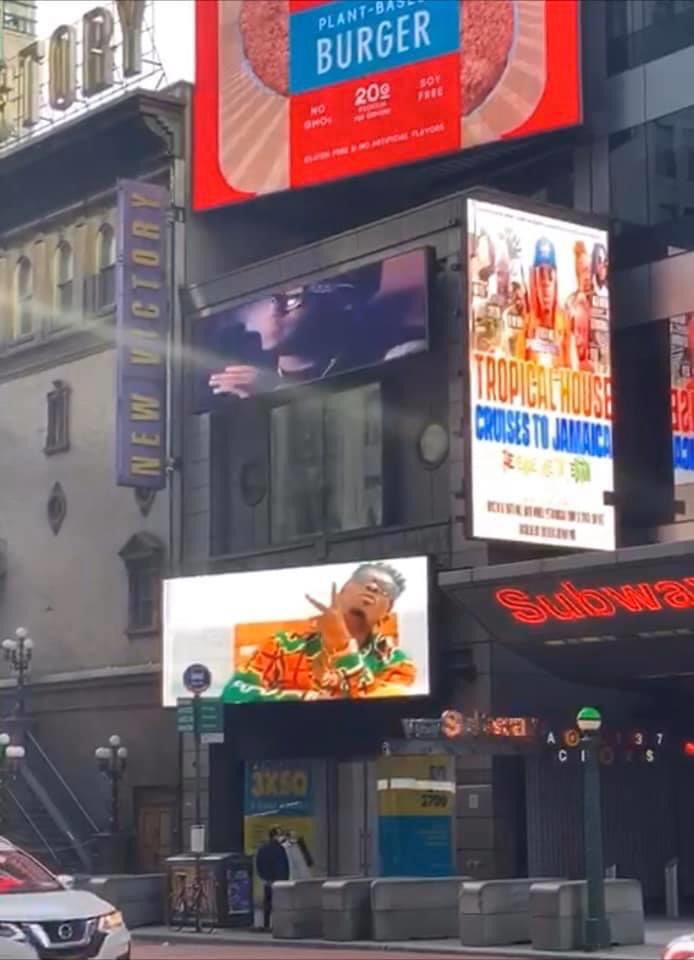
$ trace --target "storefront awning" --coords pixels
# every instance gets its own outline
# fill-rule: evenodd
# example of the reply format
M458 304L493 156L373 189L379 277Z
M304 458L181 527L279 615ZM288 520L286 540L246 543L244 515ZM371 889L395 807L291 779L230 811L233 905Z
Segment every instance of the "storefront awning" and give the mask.
M694 683L694 541L628 548L609 553L593 552L542 560L444 572L439 575L439 586L470 612L492 636L556 675L598 683Z

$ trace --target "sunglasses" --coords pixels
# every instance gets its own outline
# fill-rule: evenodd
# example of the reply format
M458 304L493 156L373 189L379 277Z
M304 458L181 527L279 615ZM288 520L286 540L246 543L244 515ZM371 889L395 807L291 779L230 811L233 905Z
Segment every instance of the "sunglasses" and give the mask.
M361 585L370 587L380 596L391 601L395 599L396 591L395 586L386 581L381 580L378 576L366 571L358 572L352 577L353 581Z

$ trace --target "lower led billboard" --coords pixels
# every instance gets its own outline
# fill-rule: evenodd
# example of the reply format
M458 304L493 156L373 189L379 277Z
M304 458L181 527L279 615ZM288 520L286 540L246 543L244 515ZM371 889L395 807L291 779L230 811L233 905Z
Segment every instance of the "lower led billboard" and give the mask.
M694 483L694 312L670 318L671 394L672 412L674 481L676 485L690 484Z
M229 396L244 398L328 378L365 367L375 366L428 349L428 283L431 249L417 249L312 282L299 280L281 290L268 290L263 296L196 320L193 332L195 367L194 409L204 413Z
M608 238L605 230L481 200L467 200L467 280L470 435L470 463L471 535L479 538L611 551L615 546L615 509L605 503L605 494L613 491L612 408L610 349L610 303L608 287Z
M193 143L193 205L196 210L247 200L260 195L349 177L486 143L545 132L581 122L578 0L244 0L196 0L196 72Z
M185 668L193 662L205 664L212 672L212 684L206 695L233 704L392 698L428 695L430 691L429 639L429 573L427 557L409 558L172 579L164 583L163 680L163 705L174 706L178 698L187 696L182 679Z

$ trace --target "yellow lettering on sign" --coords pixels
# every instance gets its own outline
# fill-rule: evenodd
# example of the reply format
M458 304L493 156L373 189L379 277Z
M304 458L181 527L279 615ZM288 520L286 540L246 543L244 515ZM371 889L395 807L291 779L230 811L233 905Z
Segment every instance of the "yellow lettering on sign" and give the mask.
M131 456L130 461L130 474L134 476L159 476L161 469L162 463L160 458L137 456Z
M111 87L114 81L114 62L112 41L114 29L113 15L101 6L87 12L82 19L83 50L82 83L83 96L90 97Z
M144 288L156 290L161 289L162 284L161 280L142 278L133 273L131 281L132 289Z
M41 48L39 42L34 42L21 50L18 55L18 70L21 100L21 118L22 126L28 129L36 125L40 118L40 85L39 64L42 59Z
M132 329L132 335L133 339L139 338L150 339L160 339L160 335L158 331L154 330L138 329Z
M139 74L142 70L142 29L145 6L145 0L117 0L117 7L123 39L123 76L130 77Z
M132 261L136 264L142 266L157 267L161 265L161 258L159 252L142 249L136 249L132 251Z
M136 193L133 193L130 198L132 206L138 208L161 209L161 204L160 200Z
M145 304L140 301L134 301L131 310L133 316L145 319L156 319L160 316L161 312L160 306L156 304Z
M49 101L51 108L61 112L68 109L74 104L76 97L76 30L70 26L59 26L53 33L49 41Z
M160 354L142 349L135 348L130 350L129 359L130 363L147 366L150 365L154 366L162 364L162 358Z
M130 440L132 444L140 446L151 446L156 447L160 445L161 441L161 435L157 433L150 434L139 432L132 432L130 436Z
M132 225L132 235L136 237L157 241L161 240L161 230L160 225L146 221L135 220Z
M159 399L149 396L137 394L132 394L129 399L130 419L136 421L158 421L161 417L161 405Z
M251 791L254 797L259 798L263 796L263 776L261 771L253 771Z

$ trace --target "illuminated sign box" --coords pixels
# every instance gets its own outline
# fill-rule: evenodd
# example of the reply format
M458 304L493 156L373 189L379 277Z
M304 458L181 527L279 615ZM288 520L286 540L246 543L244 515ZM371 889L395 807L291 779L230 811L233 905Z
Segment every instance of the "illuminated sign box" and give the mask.
M340 0L196 0L196 80L194 126L193 206L198 210L250 199L256 196L360 174L492 142L540 133L581 122L578 0L540 3L535 0L375 0L368 3Z
M379 365L428 350L429 275L433 252L430 247L403 253L314 281L299 279L280 290L270 290L252 300L196 319L193 330L194 386L194 409L205 413L229 397L245 398L323 379L367 367Z
M671 318L669 322L671 369L671 390L674 479L676 486L694 483L694 312Z
M469 526L472 537L574 548L612 550L615 546L615 511L604 499L614 488L612 421L611 320L608 281L608 238L606 230L530 210L470 197L467 201L466 283L469 423Z
M205 696L220 697L226 704L368 700L429 695L430 689L429 640L429 577L427 557L407 558L172 579L164 583L163 670L163 704L171 707L183 695L182 672L192 660L203 662L211 670L213 682Z

